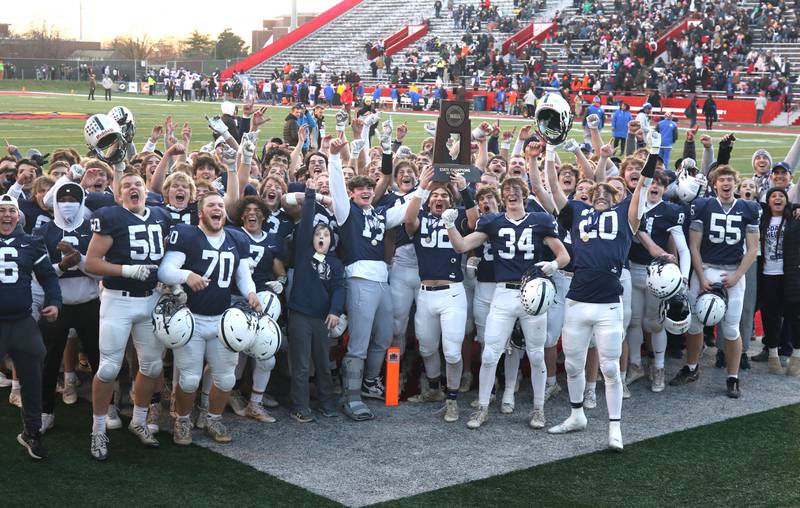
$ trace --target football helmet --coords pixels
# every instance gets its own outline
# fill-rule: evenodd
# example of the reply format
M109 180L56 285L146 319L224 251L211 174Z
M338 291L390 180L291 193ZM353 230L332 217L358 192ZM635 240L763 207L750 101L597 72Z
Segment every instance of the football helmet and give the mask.
M276 322L266 314L262 314L258 319L258 323L253 343L243 352L257 360L267 360L273 357L280 348L282 343L282 336L280 328Z
M538 316L544 314L555 299L556 293L555 287L550 278L544 275L540 268L533 266L523 274L519 296L523 308L529 315Z
M108 116L113 120L117 122L127 143L131 143L135 134L135 123L133 114L126 106L115 106L109 111Z
M119 124L107 115L101 114L96 114L87 119L84 128L84 138L91 152L99 159L109 164L113 165L123 161L127 152L127 143L121 131Z
M348 320L346 314L339 315L339 321L336 327L330 330L329 331L329 338L338 338L342 336L346 330L348 325Z
M699 295L695 303L694 313L698 320L705 326L712 326L716 325L722 321L726 313L728 300L727 291L721 283L714 283L710 290Z
M679 173L675 190L676 196L684 203L690 203L697 198L705 196L708 185L706 177L701 173L692 176L689 170L684 170Z
M194 329L194 321L192 313L186 305L180 302L179 297L171 294L166 294L160 298L151 314L155 337L167 348L174 349L186 345L192 337Z
M262 306L262 313L277 321L281 315L282 307L278 295L270 291L263 291L256 294Z
M511 333L508 340L506 347L506 353L510 355L512 352L512 348L524 351L526 343L525 340L524 333L522 330L520 320L516 319Z
M675 335L681 335L689 330L691 319L691 308L687 297L684 291L680 291L668 299L661 300L659 311L660 322L662 323L666 331Z
M572 126L573 120L569 105L559 92L547 92L540 100L535 111L535 129L537 134L549 144L553 145L557 145L565 141Z
M223 313L219 322L218 331L218 338L227 349L234 352L241 352L249 348L253 343L255 339L258 326L259 317L257 313L250 308L245 302L235 304Z
M683 279L679 266L660 257L654 259L647 268L647 275L646 284L651 294L657 298L664 300L670 298L679 292L683 286Z

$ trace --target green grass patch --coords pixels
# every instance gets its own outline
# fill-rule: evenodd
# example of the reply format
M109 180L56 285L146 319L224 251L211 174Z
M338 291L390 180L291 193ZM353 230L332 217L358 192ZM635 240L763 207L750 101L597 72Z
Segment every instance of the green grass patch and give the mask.
M628 445L622 454L602 451L397 500L383 505L408 507L427 506L606 506L616 508L622 506L648 507L713 506L800 506L800 436L800 405L793 405L670 434Z
M4 463L0 483L4 506L174 506L294 506L340 506L335 502L256 470L251 467L198 446L180 447L173 445L169 434L158 434L161 446L157 449L145 449L134 436L125 430L110 431L109 459L104 462L95 461L89 454L89 437L91 430L91 405L82 399L76 405L66 406L59 402L56 409L56 426L45 435L44 442L51 456L43 461L33 461L16 441L16 436L21 430L20 411L6 402L9 390L0 391L0 453Z

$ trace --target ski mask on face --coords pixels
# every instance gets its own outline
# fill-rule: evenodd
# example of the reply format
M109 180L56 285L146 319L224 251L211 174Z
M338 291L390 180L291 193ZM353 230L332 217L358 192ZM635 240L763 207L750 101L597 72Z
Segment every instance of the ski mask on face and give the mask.
M82 225L84 217L83 205L84 199L84 193L82 188L78 184L71 182L60 185L56 191L56 201L54 204L54 220L56 225L60 228L68 232L73 231ZM77 201L71 202L61 202L62 199L68 196L73 198Z

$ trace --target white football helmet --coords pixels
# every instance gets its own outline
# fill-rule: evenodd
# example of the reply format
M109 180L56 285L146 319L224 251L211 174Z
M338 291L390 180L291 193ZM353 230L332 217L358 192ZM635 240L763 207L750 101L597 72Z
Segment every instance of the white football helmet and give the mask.
M241 305L235 305L224 312L221 317L218 328L218 338L228 350L236 352L241 352L249 348L253 343L255 339L258 326L258 316L246 303Z
M710 290L699 295L695 303L694 313L698 320L705 326L712 326L716 325L722 321L727 310L727 305L728 299L727 292L723 285L719 283L715 283Z
M661 258L655 258L647 268L647 275L646 284L651 294L657 298L664 300L670 298L680 291L683 285L683 278L679 267L674 263L669 262Z
M278 295L270 291L263 291L256 294L262 306L262 313L277 321L281 315L282 307Z
M689 174L689 171L683 171L678 175L677 184L675 190L675 195L684 203L690 203L697 198L705 196L708 185L707 179L701 172L693 176Z
M568 102L557 92L548 92L540 99L535 112L535 122L534 124L537 134L549 144L553 145L557 145L565 141L572 126L573 119Z
M529 315L536 316L544 314L555 299L556 294L556 290L554 285L550 279L544 275L538 267L534 267L534 269L529 269L523 276L519 296L523 308Z
M113 120L117 122L125 139L128 143L132 142L135 134L135 123L133 114L126 106L115 106L109 111L108 116Z
M659 311L660 321L663 325L666 331L675 335L682 335L688 331L691 323L691 310L689 302L685 292L681 291L669 298L661 301Z
M178 297L170 294L161 297L153 310L151 314L155 337L164 344L167 348L172 349L181 347L187 344L193 335L194 327L194 320L191 312L186 305L181 303Z
M339 315L339 321L336 327L330 330L329 331L329 338L338 338L342 336L346 330L348 325L348 320L346 314Z
M280 328L277 323L266 314L262 314L259 318L256 333L252 345L244 351L247 355L259 360L267 360L273 357L280 348L282 343L282 336Z
M116 164L124 160L127 152L127 143L121 131L119 124L107 115L101 114L96 114L87 119L84 128L84 139L92 153L99 159L109 164Z

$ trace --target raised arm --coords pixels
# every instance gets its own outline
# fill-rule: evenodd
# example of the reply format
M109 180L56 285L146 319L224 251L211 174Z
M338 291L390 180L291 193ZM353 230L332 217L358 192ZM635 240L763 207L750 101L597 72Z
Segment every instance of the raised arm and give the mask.
M341 139L335 139L331 141L331 156L329 160L329 175L330 191L334 201L334 214L339 225L343 225L347 221L350 210L350 202L344 180L341 161L340 154L347 142Z
M525 153L528 170L528 174L532 190L539 201L546 210L551 213L555 213L556 207L552 196L544 186L542 182L541 175L538 165L538 157L541 152L542 145L538 143L530 143L527 147Z
M170 165L170 159L174 156L185 154L185 146L179 143L175 143L169 147L159 162L150 180L149 186L149 190L157 194L162 194L162 189L163 183L166 177L167 171Z
M404 227L406 232L409 237L413 237L419 228L420 224L418 214L423 204L427 199L430 194L429 188L434 172L432 166L427 166L420 176L419 188L412 193L405 212L404 223Z
M566 207L568 202L568 198L561 187L555 168L556 147L548 144L546 147L545 170L547 175L548 185L552 194L555 207L555 212L558 213Z

